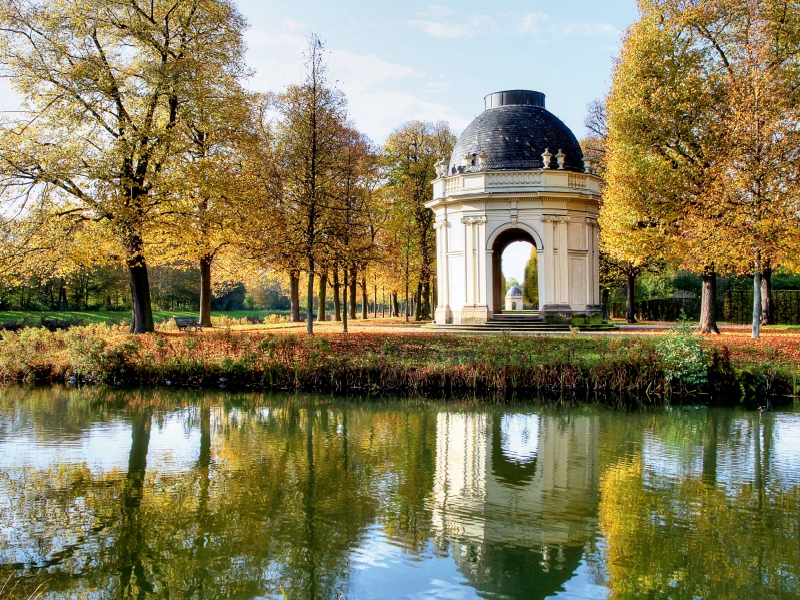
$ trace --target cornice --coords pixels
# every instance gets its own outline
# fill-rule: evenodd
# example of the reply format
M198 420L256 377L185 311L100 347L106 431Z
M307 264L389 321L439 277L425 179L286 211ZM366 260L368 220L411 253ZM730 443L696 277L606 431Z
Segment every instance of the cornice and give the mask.
M434 199L424 204L429 208L446 205L448 206L462 204L466 204L477 201L489 203L538 201L543 202L563 202L575 204L586 204L599 207L600 196L593 194L564 193L549 191L543 193L539 192L521 192L517 191L506 193L484 193L464 194Z

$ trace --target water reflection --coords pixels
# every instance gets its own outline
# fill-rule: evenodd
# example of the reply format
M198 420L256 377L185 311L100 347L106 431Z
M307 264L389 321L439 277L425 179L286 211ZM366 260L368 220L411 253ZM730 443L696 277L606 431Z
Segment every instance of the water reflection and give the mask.
M241 395L152 391L117 392L7 389L0 396L0 578L23 576L17 589L21 598L46 580L49 597L136 598L335 598L485 598L792 597L800 594L797 578L800 561L800 414L687 409L654 413L624 413L586 409L502 410L444 404L347 402L324 397Z
M581 564L586 546L594 542L597 530L597 496L598 476L597 449L598 417L536 414L470 414L443 412L438 415L436 474L431 504L436 535L442 540L459 540L460 546L453 558L472 586L489 596L532 598L545 598L560 590Z

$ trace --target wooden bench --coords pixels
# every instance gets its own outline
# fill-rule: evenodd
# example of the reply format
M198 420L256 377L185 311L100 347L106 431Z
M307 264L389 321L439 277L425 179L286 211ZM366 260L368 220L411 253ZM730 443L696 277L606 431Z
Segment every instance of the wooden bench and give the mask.
M201 329L207 326L199 323L197 318L193 317L174 317L174 321L179 331L183 331L188 329L192 329L195 331L203 330Z

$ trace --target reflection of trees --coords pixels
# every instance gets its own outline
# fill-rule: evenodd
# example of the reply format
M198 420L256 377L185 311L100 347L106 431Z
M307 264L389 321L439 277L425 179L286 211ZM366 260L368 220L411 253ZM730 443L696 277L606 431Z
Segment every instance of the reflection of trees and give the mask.
M797 595L800 558L800 491L776 476L771 416L748 416L728 411L675 411L671 414L538 411L542 426L533 473L510 481L495 427L485 414L461 413L483 423L487 484L477 505L484 534L471 537L434 527L438 410L335 402L317 396L271 397L146 390L119 392L97 390L9 392L0 407L15 420L5 437L19 424L49 443L62 435L77 441L97 420L118 420L130 427L128 462L117 471L93 472L85 465L55 463L41 469L19 468L0 472L0 579L12 572L29 575L17 590L28 594L43 580L56 596L120 597L249 598L278 594L282 584L289 598L328 598L350 590L351 556L377 522L391 543L409 553L452 550L457 566L480 593L535 598L559 587L583 559L617 597L788 597ZM176 410L195 441L193 458L178 469L157 452L166 410ZM551 526L564 533L572 522L577 534L528 544L519 541ZM599 518L607 544L594 544L597 474L600 478ZM540 500L528 490L546 473L552 483ZM450 504L454 521L466 515L457 504ZM584 430L576 427L585 421L598 424Z
M148 410L143 413L134 415L131 422L132 440L128 469L122 496L122 520L115 546L120 555L119 561L120 585L123 596L142 598L155 590L148 581L143 563L145 550L143 524L140 517L140 509L144 491L148 449L149 445L152 413Z
M389 412L370 416L369 436L363 440L366 446L370 468L375 470L373 493L380 498L380 522L389 538L405 550L410 553L421 551L431 542L431 516L426 501L432 491L435 466L436 436L436 415L425 411L415 412Z
M395 538L409 548L425 543L429 526L424 504L431 482L435 428L428 427L428 413L382 413L303 398L277 401L254 396L227 397L223 406L202 399L187 406L186 398L169 392L133 391L125 414L130 425L131 443L127 473L92 474L84 465L55 465L32 472L12 485L0 482L0 490L16 500L2 509L4 522L41 523L40 540L10 540L0 532L0 543L6 548L39 547L36 557L14 568L46 567L30 580L31 589L44 578L55 593L130 597L246 598L278 593L281 584L290 598L328 598L347 591L351 551L360 545L370 524L380 519ZM185 406L184 419L200 432L196 464L179 472L169 470L152 451L152 436L163 420L160 409ZM100 392L73 393L88 411ZM116 403L120 397L112 393L101 401Z
M702 444L699 450L701 468L672 479L657 476L640 452L617 460L604 469L601 484L600 526L607 536L606 567L614 598L664 597L671 598L767 598L794 597L799 593L800 559L800 489L786 489L768 476L770 472L771 418L760 422L758 416L742 418L735 428L728 413L709 412L689 418L658 419L659 439L676 442L677 454L672 460L681 460L681 455ZM723 448L734 431L748 431L752 454L753 477L734 471L721 479L719 463ZM693 440L684 434L688 427L698 434Z

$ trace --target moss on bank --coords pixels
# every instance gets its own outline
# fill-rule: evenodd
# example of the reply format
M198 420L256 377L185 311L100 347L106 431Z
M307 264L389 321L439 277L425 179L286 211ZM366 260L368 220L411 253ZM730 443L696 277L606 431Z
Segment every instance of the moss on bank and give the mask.
M759 405L768 398L774 403L788 403L800 390L800 368L771 360L736 362L727 348L705 347L708 362L707 383L693 386L679 380L667 381L664 361L657 349L659 337L454 336L427 334L358 334L315 336L215 330L195 335L160 333L134 337L119 327L95 325L54 332L34 328L4 333L0 345L0 379L4 382L55 382L100 383L112 385L161 385L233 389L283 389L307 391L432 393L451 392L553 392L561 394L620 394L652 402L670 398L729 405Z

